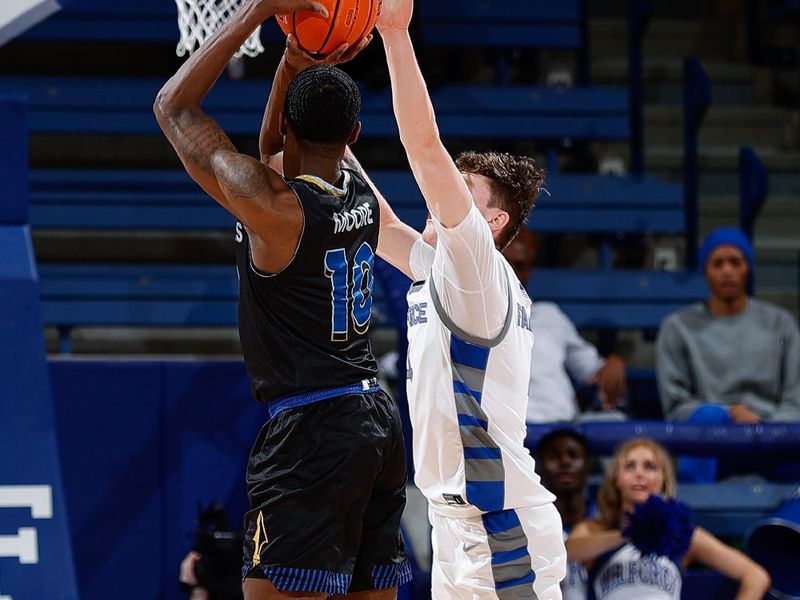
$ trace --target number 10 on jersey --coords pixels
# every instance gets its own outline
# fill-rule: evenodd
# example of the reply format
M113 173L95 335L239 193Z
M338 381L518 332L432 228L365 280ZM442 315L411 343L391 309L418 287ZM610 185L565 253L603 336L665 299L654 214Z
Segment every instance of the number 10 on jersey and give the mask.
M356 252L352 266L348 264L345 248L326 251L325 259L325 274L331 281L332 313L331 340L335 342L348 341L350 320L352 320L354 332L360 336L367 332L371 316L374 257L374 251L365 241Z

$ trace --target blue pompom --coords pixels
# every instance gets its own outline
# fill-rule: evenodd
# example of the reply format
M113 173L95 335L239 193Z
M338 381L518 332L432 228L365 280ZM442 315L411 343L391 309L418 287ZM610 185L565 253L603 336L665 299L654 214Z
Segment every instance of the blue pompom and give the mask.
M651 495L645 503L636 505L633 513L625 513L629 523L622 532L643 555L652 555L665 556L677 563L688 553L695 525L687 505L675 499L664 499L656 495Z

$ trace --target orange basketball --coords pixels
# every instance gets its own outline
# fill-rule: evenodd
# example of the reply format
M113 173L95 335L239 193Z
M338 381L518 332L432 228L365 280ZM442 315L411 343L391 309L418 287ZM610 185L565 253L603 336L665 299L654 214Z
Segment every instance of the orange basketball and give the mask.
M329 54L344 43L353 46L370 33L374 27L381 8L381 0L320 0L327 8L330 17L326 19L313 12L305 11L275 16L284 33L293 35L303 49L310 54L323 56Z

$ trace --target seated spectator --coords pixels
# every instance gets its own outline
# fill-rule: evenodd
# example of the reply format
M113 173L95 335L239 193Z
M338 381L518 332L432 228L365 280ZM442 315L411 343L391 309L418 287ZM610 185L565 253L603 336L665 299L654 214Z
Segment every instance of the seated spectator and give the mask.
M536 457L536 466L544 486L556 496L555 505L561 515L565 542L574 525L590 517L593 511L586 499L586 483L589 473L589 455L586 439L582 434L570 429L558 429L550 432L541 438L537 446ZM588 575L582 563L578 561L569 561L567 565L567 574L561 585L563 600L586 600Z
M754 264L752 247L742 232L732 228L720 228L708 235L700 251L700 263L710 290L710 300L692 305L667 317L661 326L656 344L656 362L659 393L666 418L674 420L721 424L772 421L800 421L800 332L789 311L747 296L748 282ZM687 458L679 462L680 478L695 481L715 481L718 467L714 459Z
M704 529L693 526L687 507L674 499L676 483L672 461L665 449L654 441L646 438L634 438L620 445L610 463L598 494L597 516L593 519L581 522L574 527L566 545L569 559L583 562L589 573L589 586L596 600L617 600L637 598L678 600L681 596L682 571L692 563L700 563L738 582L737 600L762 599L770 585L770 578L765 570L742 553L726 545Z
M527 421L531 423L542 422L573 421L581 416L573 384L597 384L599 397L604 411L612 411L618 420L624 416L615 410L625 401L625 362L615 353L603 360L596 348L579 335L573 323L554 303L534 300L531 323L535 338L532 354ZM538 246L536 235L524 228L503 252L522 283L526 285L530 276Z

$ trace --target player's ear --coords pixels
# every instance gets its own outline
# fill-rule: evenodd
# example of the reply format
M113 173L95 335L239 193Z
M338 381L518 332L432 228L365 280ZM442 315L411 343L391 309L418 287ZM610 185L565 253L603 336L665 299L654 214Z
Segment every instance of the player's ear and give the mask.
M354 129L347 142L347 145L350 145L356 142L360 133L361 129L361 122L359 121L356 125Z
M503 229L509 222L510 218L509 214L505 211L501 210L497 210L497 211L492 217L489 221L490 227L492 231L499 231Z

